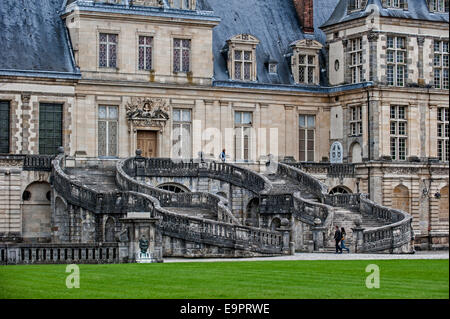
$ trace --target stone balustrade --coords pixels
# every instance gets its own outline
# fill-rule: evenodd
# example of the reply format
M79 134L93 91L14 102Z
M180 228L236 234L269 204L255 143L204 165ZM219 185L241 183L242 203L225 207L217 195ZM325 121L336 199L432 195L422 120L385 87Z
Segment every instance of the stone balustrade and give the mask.
M0 155L0 162L8 163L12 164L15 163L13 166L21 165L20 166L23 170L30 171L52 171L52 162L55 157L54 155L31 155L9 154L7 155Z
M0 265L15 264L90 264L113 263L122 262L119 253L119 243L91 243L87 244L71 243L61 243L37 244L22 243L18 244L0 244Z
M323 163L301 162L284 162L284 164L295 167L304 171L310 174L325 174L329 177L333 177L342 178L349 177L351 178L355 176L355 164L341 164Z

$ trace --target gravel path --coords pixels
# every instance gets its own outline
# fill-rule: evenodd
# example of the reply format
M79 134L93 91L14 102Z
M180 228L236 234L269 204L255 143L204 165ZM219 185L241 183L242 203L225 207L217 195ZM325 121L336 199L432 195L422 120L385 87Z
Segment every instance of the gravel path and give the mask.
M414 254L395 255L393 254L350 254L342 253L344 254L322 253L298 253L292 256L270 257L240 258L164 258L164 263L191 262L214 262L259 261L279 261L310 260L310 261L317 260L403 260L432 259L449 259L449 251L421 251Z

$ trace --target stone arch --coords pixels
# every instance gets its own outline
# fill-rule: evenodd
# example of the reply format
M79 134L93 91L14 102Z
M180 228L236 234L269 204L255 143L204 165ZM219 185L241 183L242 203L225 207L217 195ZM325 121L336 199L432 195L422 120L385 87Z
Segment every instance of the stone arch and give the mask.
M181 184L175 183L164 183L159 185L158 184L157 188L165 190L176 193L187 193L191 191L185 186Z
M409 189L404 185L401 184L396 186L393 190L392 201L392 207L396 209L401 210L408 213L410 212L410 196Z
M333 188L329 191L329 194L352 194L353 192L347 187L343 185L340 185Z
M274 231L281 227L281 221L278 217L274 217L276 218L273 218L270 224L270 228L273 232Z
M46 182L33 182L27 186L22 196L23 199L22 204L22 236L24 240L28 242L45 242L50 241L51 237L51 196L48 195L51 190L50 184Z
M106 220L104 227L104 241L107 242L114 242L115 240L115 222L114 218L110 217L109 216Z
M255 197L256 198L251 199L247 205L245 213L245 222L247 226L251 226L258 227L259 223L259 198Z
M449 187L448 185L440 189L439 194L440 192L439 205L439 221L442 222L448 222L449 220L449 195L448 193Z
M349 160L347 160L351 163L358 163L362 162L362 150L360 144L357 142L352 143L349 150L349 157L348 155Z

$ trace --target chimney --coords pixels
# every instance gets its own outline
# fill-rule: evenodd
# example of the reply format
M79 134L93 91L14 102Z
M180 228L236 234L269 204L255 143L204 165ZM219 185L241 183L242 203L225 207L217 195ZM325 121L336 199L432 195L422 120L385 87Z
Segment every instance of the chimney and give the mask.
M314 33L314 0L293 0L296 11L301 24L305 33Z

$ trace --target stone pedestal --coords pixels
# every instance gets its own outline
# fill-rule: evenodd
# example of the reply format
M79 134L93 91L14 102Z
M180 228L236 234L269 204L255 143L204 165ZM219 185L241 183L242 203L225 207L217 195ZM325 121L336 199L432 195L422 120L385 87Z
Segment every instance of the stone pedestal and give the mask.
M312 227L313 241L313 251L318 252L316 251L320 251L324 249L324 234L326 231L327 230L326 227L322 227L318 226L320 227Z
M355 240L354 241L354 251L355 253L359 253L363 252L363 245L364 241L363 236L364 228L358 226L354 228L352 228L352 229Z
M160 218L152 218L150 213L128 213L126 218L121 219L121 220L129 230L128 255L128 262L148 263L153 262L163 262L162 253L162 236L157 226L160 222ZM146 254L141 254L139 246L139 241L142 237L143 235L149 242L149 247Z

